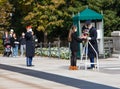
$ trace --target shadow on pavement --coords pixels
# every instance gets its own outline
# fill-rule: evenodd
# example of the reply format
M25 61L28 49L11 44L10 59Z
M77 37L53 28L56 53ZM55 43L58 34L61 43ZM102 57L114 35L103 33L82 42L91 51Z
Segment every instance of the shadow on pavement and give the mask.
M100 84L90 82L82 80L72 78L58 75L44 72L40 71L39 71L28 69L17 67L12 66L8 65L0 64L0 69L9 70L10 71L19 73L27 75L34 77L35 77L51 81L58 83L59 83L70 86L75 87L81 89L119 89L117 88L108 86Z

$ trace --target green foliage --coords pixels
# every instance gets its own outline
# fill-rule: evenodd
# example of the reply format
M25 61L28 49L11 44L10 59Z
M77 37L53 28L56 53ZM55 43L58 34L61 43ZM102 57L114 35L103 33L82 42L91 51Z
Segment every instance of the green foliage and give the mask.
M4 30L8 29L9 25L10 27L10 22L11 18L10 15L12 11L12 5L7 1L9 0L0 0L0 11L1 9L0 16L0 30Z
M60 50L59 52L58 48L59 47L54 47L50 48L37 48L35 52L37 54L35 55L46 56L55 57L59 58L59 57L63 59L69 59L70 56L69 49L68 47L61 47L59 48Z
M104 31L105 36L110 36L112 31L116 30L120 30L119 26L120 28L120 23L118 23L120 20L120 11L119 7L120 5L120 1L118 0L109 0L109 3L108 0L88 0L88 3L90 4L88 4L90 8L91 8L98 12L102 11L103 12L104 20L104 29L105 33Z

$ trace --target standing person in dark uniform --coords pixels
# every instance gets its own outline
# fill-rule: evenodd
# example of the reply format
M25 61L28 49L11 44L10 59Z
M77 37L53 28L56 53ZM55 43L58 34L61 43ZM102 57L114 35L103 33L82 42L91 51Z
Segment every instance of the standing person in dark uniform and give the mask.
M77 70L78 68L76 64L77 62L77 53L79 49L79 44L78 43L82 42L82 40L86 37L81 37L81 38L77 36L77 27L76 26L72 26L72 28L69 33L68 40L69 41L70 41L71 57L71 64L69 68L71 70Z
M35 52L35 46L33 40L32 30L31 26L27 26L26 29L27 31L25 35L26 43L26 65L28 66L32 66L32 62Z
M95 49L98 54L98 44L97 44L97 29L95 27L92 26L91 21L89 20L85 22L85 24L87 27L85 29L83 29L83 32L85 29L88 29L88 37L87 38L91 44L92 45L88 44L88 56L90 58L90 62L91 62L91 67L88 67L88 69L92 69L96 66L94 66L94 59L96 57L96 54L94 50ZM95 48L93 49L91 46L91 45ZM93 64L92 64L93 63Z

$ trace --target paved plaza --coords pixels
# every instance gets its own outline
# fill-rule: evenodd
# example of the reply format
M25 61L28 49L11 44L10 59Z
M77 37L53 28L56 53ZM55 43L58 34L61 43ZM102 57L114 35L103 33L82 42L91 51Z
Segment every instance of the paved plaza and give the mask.
M100 67L99 71L95 70L84 70L84 65L82 69L76 70L69 70L70 61L69 60L53 58L45 57L38 57L38 56L34 58L33 63L34 66L30 67L26 67L25 57L15 57L17 58L9 57L4 57L0 56L0 89L120 89L120 60L119 58L115 58L99 59L99 63ZM80 61L79 59L77 62L77 65L79 65Z

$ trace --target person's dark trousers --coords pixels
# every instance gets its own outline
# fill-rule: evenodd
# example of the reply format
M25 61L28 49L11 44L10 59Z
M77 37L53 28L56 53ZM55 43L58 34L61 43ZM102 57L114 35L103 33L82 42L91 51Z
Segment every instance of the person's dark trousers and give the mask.
M91 57L90 60L91 63L94 63L94 57ZM94 66L94 64L91 64L91 68L95 67Z
M76 66L77 58L76 59L77 53L76 51L72 51L71 55L72 53L71 58L71 66Z

